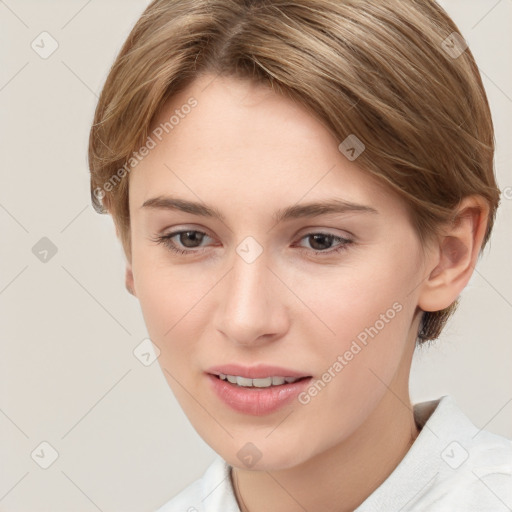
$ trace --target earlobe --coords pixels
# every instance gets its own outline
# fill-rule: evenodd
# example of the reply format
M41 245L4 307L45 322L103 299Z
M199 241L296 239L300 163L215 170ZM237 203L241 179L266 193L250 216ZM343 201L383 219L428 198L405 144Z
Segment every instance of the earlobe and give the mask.
M126 267L125 278L125 286L129 293L136 297L136 294L134 286L134 282L133 273L131 265L131 263L127 263Z
M477 196L471 196L464 199L459 206L454 217L454 221L446 226L437 246L428 261L431 272L426 276L420 291L418 306L424 311L439 311L448 307L457 299L472 276L478 257L487 226L489 208L486 202Z

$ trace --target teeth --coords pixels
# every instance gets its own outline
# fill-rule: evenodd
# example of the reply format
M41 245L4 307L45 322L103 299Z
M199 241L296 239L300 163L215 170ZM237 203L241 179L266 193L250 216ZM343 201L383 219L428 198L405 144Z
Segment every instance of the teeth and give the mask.
M238 384L240 386L248 387L253 385L253 380L251 379L237 376L235 379L237 385Z
M219 376L221 380L226 380L231 383L239 386L246 387L253 387L264 388L268 387L281 385L285 383L291 383L296 381L300 379L300 377L287 377L275 376L264 378L252 379L239 376L228 375L220 373Z

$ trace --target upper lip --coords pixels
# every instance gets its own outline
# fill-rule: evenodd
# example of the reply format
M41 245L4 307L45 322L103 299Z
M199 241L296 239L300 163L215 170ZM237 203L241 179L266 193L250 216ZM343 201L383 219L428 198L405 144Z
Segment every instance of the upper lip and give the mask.
M206 371L211 374L217 375L221 374L237 376L254 379L261 378L265 378L273 376L290 377L294 377L298 378L311 376L302 372L287 368L271 365L266 365L262 364L249 367L236 364L224 364L210 367Z

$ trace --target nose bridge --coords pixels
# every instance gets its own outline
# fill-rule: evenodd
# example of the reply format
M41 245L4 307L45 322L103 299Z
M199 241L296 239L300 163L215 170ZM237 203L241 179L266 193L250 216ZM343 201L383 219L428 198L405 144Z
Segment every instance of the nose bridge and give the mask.
M236 253L233 263L233 270L230 277L229 284L228 295L226 303L229 304L233 303L234 309L248 318L256 316L263 306L267 305L267 294L269 291L268 274L271 274L267 267L268 263L268 258L266 253L261 245L256 246L254 242L242 242L236 249Z
M252 237L247 237L236 247L234 256L232 269L228 276L222 299L223 304L221 317L217 326L228 337L239 343L250 343L265 334L273 334L278 331L279 327L276 322L280 313L280 308L276 305L281 293L273 288L280 284L268 267L270 263L268 255L263 246Z

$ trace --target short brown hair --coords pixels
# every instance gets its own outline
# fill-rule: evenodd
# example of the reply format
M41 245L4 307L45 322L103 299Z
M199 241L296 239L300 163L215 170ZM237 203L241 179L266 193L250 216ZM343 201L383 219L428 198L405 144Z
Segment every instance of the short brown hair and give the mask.
M155 0L146 9L130 33L111 69L100 96L90 134L88 157L91 175L91 198L96 211L112 213L127 258L131 260L130 225L128 195L127 162L147 139L151 125L165 101L188 86L200 74L209 73L246 79L270 86L275 91L299 102L321 120L340 143L353 133L366 147L356 161L361 168L377 177L405 200L422 244L435 237L440 226L451 220L455 208L465 196L478 194L488 202L490 211L481 251L490 237L500 196L493 172L494 132L488 101L476 63L453 21L438 4L430 0L164 0ZM447 320L457 307L458 299L449 308L434 312L424 312L418 335L419 343L438 338Z

